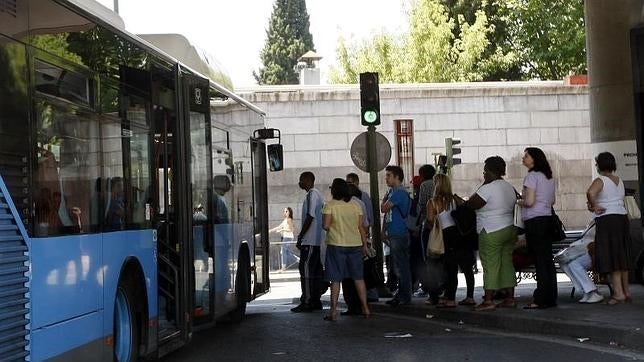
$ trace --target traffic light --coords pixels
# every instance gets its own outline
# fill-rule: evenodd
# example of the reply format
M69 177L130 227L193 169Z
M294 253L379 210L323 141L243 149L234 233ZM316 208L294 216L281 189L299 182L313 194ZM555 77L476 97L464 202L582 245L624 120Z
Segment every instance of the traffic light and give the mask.
M380 114L379 87L378 73L360 73L360 88L361 110L361 124L364 126L372 126L380 125L381 121Z
M453 146L460 144L461 140L457 138L445 138L445 143L447 163L446 165L448 169L451 169L454 165L461 164L461 158L454 158L454 155L457 155L461 153L461 149Z

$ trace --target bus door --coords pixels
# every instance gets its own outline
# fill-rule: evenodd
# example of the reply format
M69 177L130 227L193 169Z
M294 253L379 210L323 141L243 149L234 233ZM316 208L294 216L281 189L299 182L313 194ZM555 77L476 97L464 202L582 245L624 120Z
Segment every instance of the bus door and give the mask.
M255 295L263 294L269 290L269 261L268 252L269 248L268 239L268 227L267 174L266 145L262 142L251 138L250 144L251 144L253 191L253 200L254 220L253 218L255 240L254 251L255 265L254 269L255 275L255 283L253 293Z
M190 212L192 245L191 246L191 260L194 273L187 273L192 275L191 285L192 301L191 306L195 320L195 324L203 324L213 320L214 305L212 295L214 287L214 279L212 225L216 217L213 213L211 206L213 198L211 184L212 176L210 123L209 104L209 80L186 74L181 74L184 86L184 105L188 136L187 151L186 155L189 166L190 182Z
M178 129L175 89L175 71L158 66L153 65L151 71L151 93L154 136L153 151L153 176L155 180L151 194L151 214L157 234L158 290L158 329L160 345L179 339L186 339L188 317L184 315L185 308L184 285L183 279L184 253L181 235L181 215L179 206L181 193L185 188L181 181L181 162L177 162L181 144Z

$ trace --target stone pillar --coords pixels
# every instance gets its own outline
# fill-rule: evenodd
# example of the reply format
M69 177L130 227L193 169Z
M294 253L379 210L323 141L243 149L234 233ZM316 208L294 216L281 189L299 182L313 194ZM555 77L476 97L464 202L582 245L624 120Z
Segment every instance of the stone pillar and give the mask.
M618 165L618 172L629 187L637 189L638 172L637 163L636 128L634 110L633 81L631 59L630 30L641 23L643 0L585 0L586 36L589 82L589 100L593 159L599 152L608 151L615 155ZM594 160L592 165L594 171Z

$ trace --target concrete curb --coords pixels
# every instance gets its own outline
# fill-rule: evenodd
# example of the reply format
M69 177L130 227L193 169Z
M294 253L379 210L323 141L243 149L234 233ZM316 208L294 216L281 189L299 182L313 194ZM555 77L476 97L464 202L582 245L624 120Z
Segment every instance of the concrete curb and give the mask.
M526 311L520 315L516 313L505 313L513 311L504 309L485 312L478 312L460 307L456 309L439 309L416 304L408 306L399 306L394 308L381 303L375 303L370 305L373 312L385 314L399 314L411 317L426 318L431 314L433 320L452 322L458 323L462 321L466 325L471 325L484 328L492 328L507 331L553 336L568 337L572 339L581 338L588 338L595 343L614 343L632 349L644 351L644 328L631 328L620 326L601 325L595 322L576 320L566 320L558 318L545 318L538 316L533 312L547 312L545 311Z

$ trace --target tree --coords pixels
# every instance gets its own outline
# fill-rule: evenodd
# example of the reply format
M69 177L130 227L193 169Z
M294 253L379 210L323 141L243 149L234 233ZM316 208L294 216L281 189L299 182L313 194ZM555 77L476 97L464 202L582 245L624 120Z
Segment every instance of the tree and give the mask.
M441 0L451 18L457 19L459 15L464 17L466 23L471 24L475 23L477 11L483 11L488 19L488 23L491 29L487 36L489 43L483 53L479 64L484 81L513 80L522 80L521 64L517 53L513 47L510 37L508 18L510 11L506 0ZM458 22L452 31L455 37L462 32Z
M489 44L488 35L493 29L488 23L485 13L480 10L475 13L474 21L468 23L462 15L451 18L441 0L416 0L410 12L410 32L400 37L383 33L374 35L372 39L360 44L353 43L348 46L341 40L338 47L338 57L339 69L333 69L330 80L337 83L357 83L357 74L366 71L378 71L383 82L431 82L474 81L483 80L485 75L482 71L486 69L482 57ZM457 26L459 30L455 35L454 30Z
M548 79L561 79L570 73L585 73L587 68L585 46L585 33L583 1L579 0L509 0L508 5L510 9L509 24L513 46L519 50L522 64L529 78Z
M259 84L298 84L298 75L294 68L299 57L309 50L315 50L312 37L309 29L310 23L305 0L276 0L269 22L265 45L260 55L264 67L259 69L259 73L253 72L253 76Z

